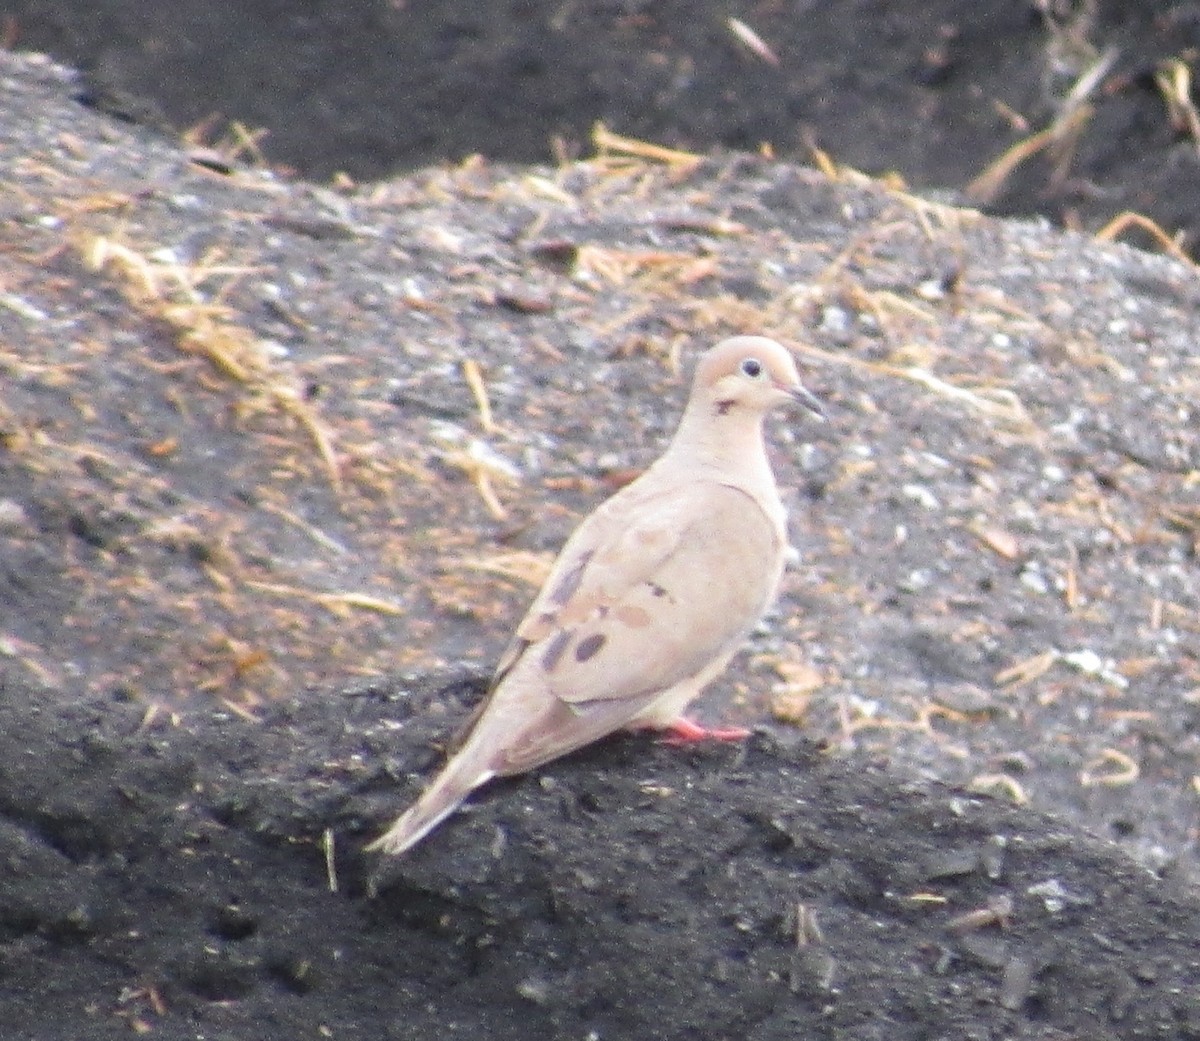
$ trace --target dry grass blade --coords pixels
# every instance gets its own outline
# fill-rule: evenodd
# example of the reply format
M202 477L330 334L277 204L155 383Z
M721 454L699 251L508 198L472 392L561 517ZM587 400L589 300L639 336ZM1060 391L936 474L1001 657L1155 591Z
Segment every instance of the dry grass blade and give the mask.
M497 432L498 428L494 420L489 398L481 367L475 359L465 359L462 364L462 370L479 412L480 424L485 433L491 435Z
M169 253L146 255L114 237L94 236L81 245L86 262L94 270L118 275L127 299L145 315L168 325L174 332L179 350L207 359L218 371L250 389L252 396L249 411L254 412L262 403L293 418L304 429L315 446L335 490L341 491L340 467L330 433L317 416L296 379L278 369L262 342L249 330L234 321L234 311L222 301L239 277L254 269L220 264L220 255L214 251L190 266L171 258ZM206 294L201 287L215 278L224 280L216 292Z
M534 588L539 588L549 575L554 558L552 554L514 550L501 552L485 556L464 556L446 562L448 566L484 573L516 581Z
M1191 70L1184 61L1176 58L1163 63L1155 73L1155 82L1167 105L1169 118L1174 129L1189 134L1200 153L1200 114L1191 96Z
M976 793L1005 797L1015 805L1023 806L1028 804L1030 800L1028 795L1024 788L1016 779L1005 773L978 774L967 783L967 790Z
M1080 784L1084 787L1103 786L1114 787L1132 785L1140 775L1140 768L1137 762L1128 754L1112 748L1106 748L1084 766L1079 775Z
M403 608L393 602L368 594L356 592L336 593L325 593L285 584L264 582L257 580L246 580L245 585L250 588L276 596L302 599L320 605L336 615L344 616L350 608L370 611L381 614L399 616L404 614Z
M1125 211L1104 225L1094 236L1099 241L1114 241L1131 227L1136 228L1149 234L1163 249L1168 255L1191 266L1196 266L1196 262L1182 247L1182 232L1177 232L1175 236L1171 236L1158 224L1150 218L1132 211Z
M601 122L597 122L593 129L593 143L599 156L616 155L624 155L666 165L682 171L690 171L700 166L703 161L703 157L694 153L677 150L632 138L624 137L613 133Z
M1064 99L1054 120L1048 127L1017 142L1003 153L966 187L964 194L973 201L985 205L994 202L1017 167L1043 150L1047 150L1053 164L1052 183L1059 184L1066 178L1079 137L1094 111L1087 99L1094 94L1118 57L1119 51L1111 46L1094 59L1076 80Z
M983 205L991 204L1001 193L1007 181L1018 167L1036 154L1077 133L1091 117L1093 111L1090 105L1081 105L1070 112L1064 120L1057 121L1050 126L1017 142L995 159L974 179L965 187L964 194L973 202Z
M490 514L497 520L506 520L508 515L495 490L493 481L497 479L509 484L516 484L520 480L514 467L499 455L488 445L481 441L473 441L466 447L445 452L443 458L446 463L466 473L476 488Z
M968 388L956 386L923 369L911 367L895 370L897 374L915 382L948 399L967 406L982 414L1017 428L1033 428L1034 424L1017 395L1013 392L1004 388Z
M994 680L998 685L1012 689L1034 682L1049 671L1059 660L1058 650L1049 650L1017 663L995 675Z
M819 358L827 362L848 366L916 383L949 400L968 407L989 418L1002 423L1014 430L1032 432L1038 429L1019 398L1011 389L995 387L961 387L917 366L901 366L864 360L828 351L803 343L792 344L796 351Z
M744 46L759 59L770 65L777 67L781 64L779 57L759 35L745 23L739 19L731 17L727 21L729 28L737 41Z

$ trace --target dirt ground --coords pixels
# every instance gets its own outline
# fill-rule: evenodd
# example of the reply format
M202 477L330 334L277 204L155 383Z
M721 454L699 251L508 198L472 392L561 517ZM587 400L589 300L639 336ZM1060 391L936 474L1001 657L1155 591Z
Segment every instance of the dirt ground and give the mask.
M1195 946L1200 910L1193 890L1154 876L1117 849L1031 811L935 785L906 783L878 764L832 758L785 734L684 753L641 737L609 741L526 780L495 790L402 865L377 899L366 899L355 843L414 786L406 771L429 763L428 745L443 729L426 714L431 687L389 682L277 706L255 727L227 713L201 713L180 726L146 729L135 706L90 701L38 712L11 686L1 708L6 746L19 742L39 755L2 766L6 878L3 890L5 1022L9 1037L323 1038L752 1038L1194 1038L1200 1035ZM381 766L403 763L403 786Z
M895 170L922 188L972 189L971 201L1003 214L1046 214L1063 223L1096 228L1127 209L1147 214L1194 246L1200 233L1200 208L1193 188L1200 174L1200 123L1190 91L1190 72L1200 51L1200 5L1174 0L754 0L732 4L707 0L511 0L483 3L472 0L325 0L300 6L215 0L202 4L164 4L147 0L8 0L6 37L17 46L45 51L88 71L79 97L122 118L220 135L228 119L267 133L261 144L271 160L321 180L341 170L361 179L479 153L495 160L538 162L590 153L592 124L601 119L615 131L685 148L755 150L768 143L778 155L808 161L813 144L853 167L877 174Z
M48 60L0 54L0 251L0 833L7 878L0 890L0 1008L15 1037L155 1037L1176 1038L1200 1037L1197 825L1200 592L1195 268L1187 260L943 205L836 166L818 170L757 154L651 153L611 134L560 166L440 165L374 184L320 186L188 147L79 103L91 88ZM566 533L598 500L654 457L673 427L697 349L731 332L762 332L791 344L833 421L772 423L771 439L798 552L780 602L700 713L764 726L747 746L678 751L643 737L619 738L492 790L368 888L362 844L419 789ZM1150 25L1189 25L1179 4Z

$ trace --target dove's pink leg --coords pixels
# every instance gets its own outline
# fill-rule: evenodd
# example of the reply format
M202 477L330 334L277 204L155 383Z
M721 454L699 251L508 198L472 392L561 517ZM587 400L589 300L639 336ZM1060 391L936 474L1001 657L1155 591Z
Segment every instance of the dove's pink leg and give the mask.
M748 738L752 732L748 729L740 727L707 728L684 717L680 717L663 729L663 743L673 745L685 745L709 740L724 741L739 741Z

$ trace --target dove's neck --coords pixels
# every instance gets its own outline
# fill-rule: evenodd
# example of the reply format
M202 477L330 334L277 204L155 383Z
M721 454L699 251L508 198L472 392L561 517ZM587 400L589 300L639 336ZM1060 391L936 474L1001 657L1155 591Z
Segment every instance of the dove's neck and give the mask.
M707 409L690 409L685 412L667 453L676 465L681 465L698 476L708 474L723 481L756 492L769 493L775 491L775 482L765 449L762 413L734 410L724 415L714 415Z

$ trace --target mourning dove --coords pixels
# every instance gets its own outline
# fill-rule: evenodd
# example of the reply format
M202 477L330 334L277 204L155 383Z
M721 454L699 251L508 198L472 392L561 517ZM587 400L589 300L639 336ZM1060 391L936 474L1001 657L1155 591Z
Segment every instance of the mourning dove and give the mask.
M544 585L499 662L490 690L448 762L420 797L369 849L397 855L411 848L457 808L471 791L493 778L527 771L625 727L667 729L680 741L747 733L707 731L682 717L685 708L725 667L777 593L786 550L785 514L765 450L762 420L772 408L795 400L822 416L821 404L802 384L789 351L769 338L743 336L722 341L700 358L683 418L666 452L641 476L598 507L566 542Z

